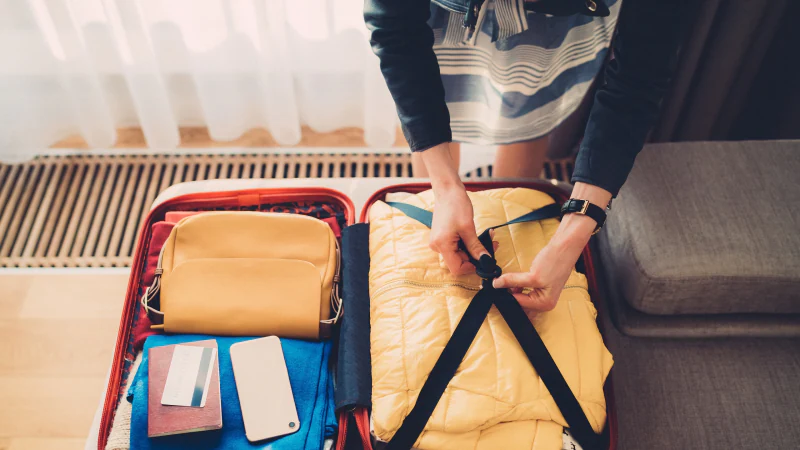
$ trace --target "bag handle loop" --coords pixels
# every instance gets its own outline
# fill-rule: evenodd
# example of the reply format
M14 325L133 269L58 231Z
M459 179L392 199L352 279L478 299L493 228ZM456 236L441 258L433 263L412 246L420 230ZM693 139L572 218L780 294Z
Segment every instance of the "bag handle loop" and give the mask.
M162 263L165 245L162 245L159 255L153 281L149 287L145 291L140 301L141 304L154 324L158 321L163 322L164 313L150 305L150 301L154 299L160 293L161 285L161 277L163 273Z

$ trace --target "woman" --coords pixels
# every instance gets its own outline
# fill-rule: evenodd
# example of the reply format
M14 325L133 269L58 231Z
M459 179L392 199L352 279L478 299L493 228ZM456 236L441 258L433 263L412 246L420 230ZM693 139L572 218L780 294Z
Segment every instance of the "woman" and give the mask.
M486 252L476 237L472 206L458 175L453 139L500 145L494 176L535 176L540 173L547 146L547 133L576 110L605 57L619 4L588 0L436 0L433 7L430 0L365 0L365 20L372 33L371 42L398 111L406 139L431 180L436 203L430 241L431 248L440 253L451 272L458 275L475 270L467 256L457 248L461 239L475 259ZM507 273L494 281L496 288L511 288L523 307L534 312L553 310L569 274L592 234L603 224L604 211L624 182L654 120L670 77L681 34L679 23L687 2L683 0L625 0L612 46L613 58L606 63L603 83L598 87L574 169L572 199L580 200L573 212L579 212L584 204L595 214L565 214L552 240L536 257L528 273ZM522 294L522 288L530 288L530 294Z

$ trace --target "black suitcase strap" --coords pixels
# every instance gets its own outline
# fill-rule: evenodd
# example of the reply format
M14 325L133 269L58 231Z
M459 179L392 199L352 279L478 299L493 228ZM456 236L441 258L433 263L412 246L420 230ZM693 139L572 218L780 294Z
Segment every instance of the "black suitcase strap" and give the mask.
M501 272L494 259L492 242L488 230L514 224L554 218L560 216L560 207L556 204L550 204L506 223L489 228L479 235L479 239L491 256L485 255L478 261L470 256L470 261L475 265L476 271L483 279L482 288L471 301L420 391L414 406L387 446L387 450L409 450L418 438L476 336L492 305L495 305L520 344L527 357L553 398L567 423L573 436L585 450L600 450L602 446L602 437L594 432L586 416L542 340L516 299L505 289L495 289L492 285L492 280L500 276ZM386 202L391 206L430 228L433 214L429 211L405 203Z

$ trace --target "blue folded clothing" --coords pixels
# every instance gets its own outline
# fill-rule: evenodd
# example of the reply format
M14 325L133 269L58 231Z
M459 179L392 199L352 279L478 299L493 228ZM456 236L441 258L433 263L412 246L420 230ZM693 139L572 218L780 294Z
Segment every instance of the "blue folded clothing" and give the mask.
M253 444L248 441L245 435L243 421L230 358L230 346L235 343L252 339L198 335L155 335L148 338L144 345L143 360L133 382L128 398L132 402L131 433L131 450L214 449L268 449L273 450L322 449L325 438L335 435L337 427L333 399L333 386L329 368L330 342L313 342L289 339L281 339L282 346L300 423L300 429L293 434ZM223 425L221 430L208 431L152 438L147 437L148 403L148 349L154 347L183 343L216 338L218 346Z

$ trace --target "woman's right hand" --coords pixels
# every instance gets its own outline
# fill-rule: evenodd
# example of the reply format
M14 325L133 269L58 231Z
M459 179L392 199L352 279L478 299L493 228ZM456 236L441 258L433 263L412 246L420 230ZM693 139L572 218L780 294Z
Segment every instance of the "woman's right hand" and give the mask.
M482 254L488 253L478 239L473 218L473 208L464 186L459 177L457 168L450 154L449 145L444 143L422 152L422 158L430 176L435 198L435 206L430 237L430 248L441 254L444 261L450 271L456 276L474 272L475 268L469 261L468 256L458 247L459 241L463 241L473 258L479 259Z

